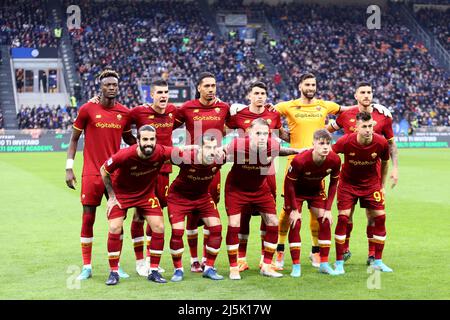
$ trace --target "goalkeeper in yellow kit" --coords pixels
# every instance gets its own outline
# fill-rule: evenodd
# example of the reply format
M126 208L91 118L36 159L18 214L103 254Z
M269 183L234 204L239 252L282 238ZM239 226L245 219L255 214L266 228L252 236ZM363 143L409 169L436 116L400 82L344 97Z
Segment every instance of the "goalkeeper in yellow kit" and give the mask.
M326 101L314 98L316 93L316 79L314 75L310 73L306 73L301 76L298 86L300 94L300 98L293 100L277 103L275 108L281 115L287 119L290 136L290 143L292 148L305 148L313 146L313 133L317 130L325 127L325 122L328 115L331 114L335 115L348 109L349 107L341 106L331 101ZM279 234L275 267L278 270L283 270L284 264L284 245L290 224L288 214L287 216L283 208L279 218ZM320 259L318 239L319 224L314 215L310 214L310 225L312 240L312 250L310 254L310 259L313 266L318 268L320 264ZM287 163L286 170L289 166L294 156L290 156ZM378 111L384 114L390 112L386 109L384 109Z

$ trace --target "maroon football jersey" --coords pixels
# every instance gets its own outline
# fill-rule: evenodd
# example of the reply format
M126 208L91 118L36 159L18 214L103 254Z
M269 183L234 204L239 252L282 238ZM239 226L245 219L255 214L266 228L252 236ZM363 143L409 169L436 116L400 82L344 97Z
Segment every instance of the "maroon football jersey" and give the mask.
M240 111L236 115L230 116L226 122L226 125L231 129L241 129L245 132L247 132L253 120L260 118L265 119L269 124L269 130L276 129L280 129L282 125L280 115L278 112L272 112L265 108L261 114L257 114L250 111L249 106ZM243 137L242 135L239 137Z

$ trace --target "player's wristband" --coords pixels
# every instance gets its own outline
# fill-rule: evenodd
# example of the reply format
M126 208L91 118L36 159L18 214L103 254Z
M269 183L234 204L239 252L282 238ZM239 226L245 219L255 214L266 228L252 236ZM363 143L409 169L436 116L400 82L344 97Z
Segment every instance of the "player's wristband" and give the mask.
M66 169L73 169L74 159L67 159L66 162Z

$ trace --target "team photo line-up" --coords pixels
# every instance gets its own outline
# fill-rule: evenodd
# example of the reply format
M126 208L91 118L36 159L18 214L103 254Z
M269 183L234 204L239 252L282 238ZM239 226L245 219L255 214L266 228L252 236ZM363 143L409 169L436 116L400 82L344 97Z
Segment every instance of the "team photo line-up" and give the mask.
M300 251L301 245L302 203L306 202L309 208L312 248L308 258L320 273L335 276L345 274L344 263L352 256L349 247L353 212L358 199L367 216L368 265L383 272L393 272L381 259L386 238L384 189L387 182L389 158L393 164L390 176L392 189L398 182L398 154L392 128L392 116L386 107L373 103L372 85L367 82L357 82L354 95L357 105L344 107L332 102L315 98L317 81L312 73L303 74L298 84L300 98L272 105L267 103L267 86L261 82L253 82L248 89L249 105L236 104L230 105L216 97L216 80L213 74L205 71L198 76L196 99L188 101L179 107L169 104L169 84L163 79L154 80L151 86L152 103L129 109L118 102L119 74L108 67L98 77L102 93L81 106L74 124L66 162L66 185L75 190L77 181L73 168L79 137L84 133L83 166L81 184L82 221L81 242L83 267L78 279L85 280L92 277L91 257L96 210L105 194L107 200L108 236L107 247L110 269L106 285L116 285L120 278L130 277L119 265L123 239L123 224L129 208L134 208L131 226L131 234L136 260L136 272L151 281L165 284L164 271L159 265L164 246L164 221L162 209L167 207L171 231L169 248L174 267L171 282L183 281L182 255L184 251L183 236L186 231L191 258L190 271L202 273L204 278L223 280L214 265L222 242L222 225L217 206L220 200L221 168L226 162L233 165L225 180L225 206L228 219L225 239L230 268L229 279L240 280L242 272L250 268L245 257L251 216L261 216L261 249L260 272L263 276L278 278L283 276L286 237L292 260L291 277L301 277ZM288 157L282 189L283 208L277 217L276 200L277 187L274 162L277 156ZM336 261L333 267L327 262L331 245L332 205L336 195L338 214L335 230ZM185 145L177 148L172 146L172 131L184 125L186 133ZM198 227L203 225L203 254L200 261L197 253ZM222 139L229 130L237 131L237 138L222 146ZM344 129L344 135L333 144L331 132ZM180 168L177 177L169 184L173 164ZM327 115L337 115L336 120L326 125ZM280 139L290 143L290 148L281 147ZM282 127L282 117L287 121L288 131ZM330 183L325 191L325 179L328 175ZM339 154L345 155L342 169ZM120 149L122 139L129 147ZM133 125L137 130L137 138L132 133Z

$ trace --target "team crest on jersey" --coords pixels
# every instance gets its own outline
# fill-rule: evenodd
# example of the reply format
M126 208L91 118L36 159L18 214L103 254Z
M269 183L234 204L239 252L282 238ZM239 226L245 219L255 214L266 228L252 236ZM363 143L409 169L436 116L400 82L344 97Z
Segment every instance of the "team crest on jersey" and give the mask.
M268 124L270 125L272 122L272 120L271 119L267 119Z
M322 110L321 109L321 106L317 106L316 109L318 111Z
M218 113L220 112L220 108L218 107L213 110L217 111L215 112Z
M151 115L147 118L152 119L154 119L155 116L153 115Z
M113 162L112 158L109 158L107 162L107 165L110 166Z
M217 171L217 167L213 167L212 170L213 173Z
M117 118L119 121L122 119L122 115L120 114L119 115L118 113Z
M136 170L137 168L137 166L134 166L129 169L131 170Z
M357 155L353 152L349 153L349 156L353 156Z
M195 172L197 170L193 169L189 169L189 172Z
M305 175L311 175L311 172L305 172Z
M299 110L301 109L301 106L297 106L296 109Z
M172 113L169 113L169 117L172 118L173 117Z
M96 116L96 119L100 119L101 117L100 113L99 115L98 113Z
M251 122L251 120L245 120L244 123L247 124Z
M374 160L377 156L377 153L372 153L371 155Z
M199 112L199 109L193 109L195 110L192 112L197 113Z
M328 169L326 170L327 174L331 173L332 169Z
M377 121L373 120L372 119L373 125L374 128L377 124Z
M357 120L353 119L348 120L351 122L355 122Z

